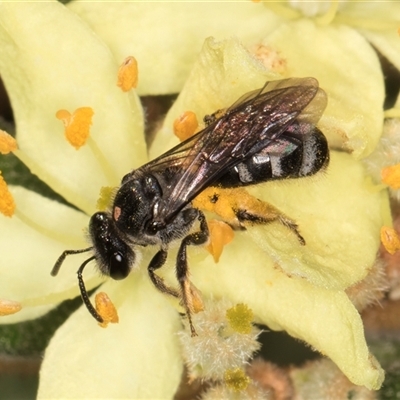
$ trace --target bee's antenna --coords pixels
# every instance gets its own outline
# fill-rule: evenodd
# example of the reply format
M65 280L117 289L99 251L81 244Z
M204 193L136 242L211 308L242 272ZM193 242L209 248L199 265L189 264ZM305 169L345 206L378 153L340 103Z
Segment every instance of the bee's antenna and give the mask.
M86 265L97 257L93 256L88 259L84 261L80 267L77 272L80 291L82 300L90 313L99 323L103 323L104 321L103 319L93 306L90 301L85 285L83 280L82 273Z
M104 322L103 319L96 310L91 303L83 280L82 273L85 267L88 263L97 257L93 256L88 259L84 261L80 267L77 272L80 291L82 300L85 305L92 316L100 323ZM67 250L62 253L54 265L50 275L56 276L60 269L62 264L67 256L92 251L93 247L77 250Z
M60 269L62 264L67 256L70 255L78 254L86 252L93 250L93 246L88 248L77 250L67 250L63 252L54 265L51 271L51 275L55 277L58 273Z

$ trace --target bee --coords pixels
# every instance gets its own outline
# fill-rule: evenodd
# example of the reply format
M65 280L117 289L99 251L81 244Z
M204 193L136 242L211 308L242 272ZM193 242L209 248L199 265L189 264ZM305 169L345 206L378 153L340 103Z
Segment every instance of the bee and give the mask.
M150 279L158 290L181 299L190 325L192 335L196 335L191 316L193 309L193 289L188 277L187 247L205 244L210 236L204 212L192 204L195 198L210 187L221 188L238 188L273 180L310 176L325 168L329 160L328 144L324 135L316 126L327 104L326 95L315 78L291 78L268 82L260 89L254 90L242 96L230 107L204 118L205 128L152 161L130 172L123 177L110 209L105 212L96 212L90 219L89 226L90 248L64 251L53 267L52 276L56 276L66 256L86 252L93 253L78 269L78 280L82 299L92 316L100 323L104 321L90 302L82 276L85 267L90 261L95 261L101 273L119 281L127 277L138 259L138 247L151 245L159 248L147 267ZM294 221L278 212L272 217L238 207L233 210L240 229L246 223L266 223L277 219L296 234L300 243L304 246L305 240L300 234ZM176 276L180 290L167 286L156 271L164 265L167 259L169 246L173 241L180 241L176 262ZM198 221L198 229L193 228Z

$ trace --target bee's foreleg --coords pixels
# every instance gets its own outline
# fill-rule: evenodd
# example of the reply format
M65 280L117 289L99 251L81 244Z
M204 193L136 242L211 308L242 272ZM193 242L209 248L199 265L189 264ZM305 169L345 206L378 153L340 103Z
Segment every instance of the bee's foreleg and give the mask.
M187 246L194 245L200 245L206 243L209 237L209 231L205 216L202 212L198 210L198 219L200 222L200 231L192 233L188 235L182 240L177 256L176 271L176 275L182 291L182 302L188 318L192 336L196 336L197 335L191 319L191 313L202 309L202 304L199 292L189 280L189 272L187 260Z

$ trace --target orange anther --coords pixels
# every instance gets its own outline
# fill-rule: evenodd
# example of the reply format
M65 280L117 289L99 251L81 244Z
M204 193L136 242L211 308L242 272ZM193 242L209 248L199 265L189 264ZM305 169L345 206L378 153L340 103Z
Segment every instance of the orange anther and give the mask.
M383 226L380 231L381 241L387 252L393 255L394 253L400 249L400 241L399 237L397 233L393 228Z
M216 220L209 220L208 224L210 235L210 239L209 243L206 247L213 257L215 262L218 262L223 250L224 246L232 241L234 237L234 233L232 228L226 223L222 221Z
M0 153L3 154L7 154L17 149L17 144L15 139L10 135L6 132L2 130L0 130Z
M397 164L392 166L386 167L382 169L381 174L382 182L388 185L389 186L393 189L400 189L400 164Z
M90 132L90 127L92 123L92 119L94 112L92 108L88 107L82 107L75 110L72 114L66 110L59 110L56 114L56 118L60 120L64 123L65 129L65 135L69 143L74 147L78 149L85 144L89 136Z
M18 312L22 309L22 307L20 303L15 301L3 299L0 299L0 316L5 316L17 313Z
M0 212L6 216L11 217L14 213L16 205L12 195L8 188L8 187L4 179L1 175L1 171L0 173Z
M193 135L198 127L198 123L197 118L195 113L191 111L185 111L174 121L173 126L174 134L182 141L186 140Z
M119 319L117 311L114 305L108 296L105 292L98 292L95 297L95 306L98 313L103 319L103 323L99 323L100 326L104 328L110 323L118 323Z
M137 60L132 56L128 56L123 62L119 68L118 75L117 86L121 88L125 92L126 92L133 88L136 88L138 81L138 67Z

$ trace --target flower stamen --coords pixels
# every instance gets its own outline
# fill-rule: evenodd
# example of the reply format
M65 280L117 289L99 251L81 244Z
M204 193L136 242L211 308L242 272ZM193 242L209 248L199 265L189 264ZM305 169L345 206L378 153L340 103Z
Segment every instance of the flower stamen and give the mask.
M95 306L96 310L103 320L103 322L98 324L101 327L106 328L109 323L118 323L119 319L117 311L114 305L111 300L105 292L98 292L95 297Z
M229 225L223 221L217 220L208 220L209 234L209 243L206 247L206 250L210 252L214 259L215 263L218 263L223 250L224 246L228 244L233 240L234 236L234 232L230 225Z
M381 170L381 176L382 182L389 186L393 189L400 189L400 163L395 165L386 167Z
M198 123L197 118L195 113L191 111L186 111L182 114L177 118L176 118L173 124L173 128L174 134L178 137L180 141L184 141L193 135L198 127Z
M68 110L59 110L56 114L56 118L60 120L64 123L65 129L65 135L68 142L77 150L84 145L89 137L90 131L90 127L92 124L92 119L94 112L92 108L88 107L81 107L77 109L71 114Z
M4 299L0 299L0 316L5 316L17 313L18 312L22 309L22 306L20 302Z
M400 250L400 239L397 233L393 228L384 226L385 227L382 227L380 232L381 240L382 243L388 253L392 255L396 253L396 251Z
M14 199L4 179L1 174L1 170L0 172L0 212L4 215L8 217L10 217L14 215L16 206L15 203Z
M6 132L2 130L0 130L0 153L3 154L7 154L16 150L17 148L17 143L15 139L10 135Z
M111 184L115 184L118 180L104 155L93 138L90 135L90 127L92 124L92 119L94 112L91 107L82 107L75 110L72 114L66 110L59 110L56 114L56 118L62 121L65 127L65 135L68 142L77 150L87 143L90 149L102 168L104 174L110 183Z
M123 62L119 68L118 75L117 86L121 88L122 91L127 92L131 89L137 87L138 79L138 67L137 60L132 56L128 56Z

